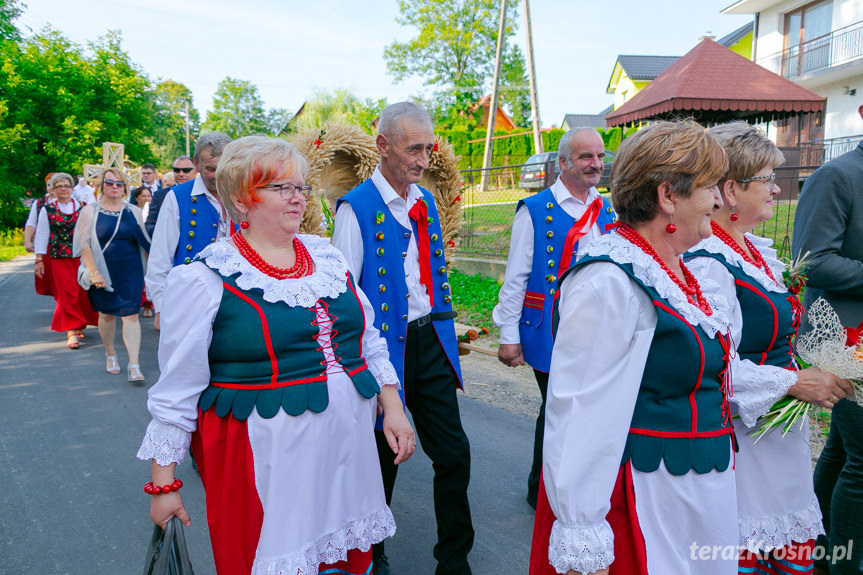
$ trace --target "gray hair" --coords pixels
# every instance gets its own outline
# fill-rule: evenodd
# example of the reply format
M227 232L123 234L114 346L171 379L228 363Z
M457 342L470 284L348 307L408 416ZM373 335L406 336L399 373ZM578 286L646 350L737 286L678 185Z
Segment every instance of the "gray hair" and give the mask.
M558 161L564 159L569 163L571 163L571 157L572 151L571 146L572 140L577 133L588 131L595 133L601 137L601 135L595 128L589 127L578 127L568 130L561 138L558 147Z
M228 135L222 132L207 132L199 137L195 144L194 159L200 162L200 154L205 150L210 152L211 157L217 157L222 155L224 147L228 144L232 142L232 138Z
M175 159L172 163L172 165L178 161L181 160L187 160L191 162L194 160L190 157L186 155L182 155L175 158Z
M404 118L410 119L419 124L426 124L433 129L433 121L427 112L419 106L411 102L399 102L388 106L381 112L377 130L378 134L382 134L388 137L402 136L401 120Z
M75 186L76 182L75 182L70 174L61 172L53 173L48 182L49 187L54 188L55 184L61 180L67 180L71 186Z

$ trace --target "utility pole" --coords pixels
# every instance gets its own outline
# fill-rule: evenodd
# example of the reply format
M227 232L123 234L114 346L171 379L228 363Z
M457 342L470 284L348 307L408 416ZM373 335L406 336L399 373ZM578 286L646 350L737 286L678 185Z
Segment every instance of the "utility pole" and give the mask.
M493 138L496 115L498 107L499 83L505 36L505 32L507 0L501 0L501 5L499 29L497 41L496 60L495 64L494 79L488 116L487 132L481 182L481 191L487 191L489 183L489 171L492 162L493 142Z
M185 148L186 156L190 156L190 120L189 105L188 100L185 100L185 131L186 143Z
M526 34L527 46L527 59L531 105L532 116L533 120L534 153L540 153L544 152L544 148L541 135L541 126L536 79L535 74L534 55L529 0L524 0L524 10Z

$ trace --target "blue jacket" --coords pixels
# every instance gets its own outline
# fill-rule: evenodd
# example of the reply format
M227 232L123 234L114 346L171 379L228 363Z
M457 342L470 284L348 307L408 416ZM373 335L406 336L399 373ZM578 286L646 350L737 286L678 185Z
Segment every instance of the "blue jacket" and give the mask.
M208 245L216 241L218 230L220 214L205 197L192 195L195 179L174 187L169 192L175 195L178 206L180 236L174 258L174 266L190 263L196 255Z

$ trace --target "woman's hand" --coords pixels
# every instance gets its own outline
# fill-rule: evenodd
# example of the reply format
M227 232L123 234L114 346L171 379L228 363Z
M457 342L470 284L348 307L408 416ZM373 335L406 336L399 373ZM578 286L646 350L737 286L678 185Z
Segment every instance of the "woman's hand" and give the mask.
M842 398L854 394L853 385L848 381L815 367L811 367L797 372L798 382L789 388L788 394L799 399L831 410Z
M389 385L383 387L379 396L379 405L383 406L384 414L383 431L388 444L396 455L394 462L397 465L409 459L416 450L416 443L414 431L407 419L395 386Z
M41 259L36 261L34 267L34 272L36 277L41 279L44 274L44 263Z
M92 269L94 270L89 270L90 279L93 286L98 288L102 288L106 287L106 282L101 273L96 269Z
M152 521L163 529L165 529L167 523L173 516L177 516L184 525L188 527L191 526L191 520L183 504L180 493L175 491L167 494L153 495L150 508L150 516Z

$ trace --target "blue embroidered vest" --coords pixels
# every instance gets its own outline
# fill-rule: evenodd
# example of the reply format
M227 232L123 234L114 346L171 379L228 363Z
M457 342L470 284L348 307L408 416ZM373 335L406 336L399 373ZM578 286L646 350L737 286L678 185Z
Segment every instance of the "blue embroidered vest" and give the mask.
M662 461L672 475L684 475L691 470L703 474L716 470L725 471L728 467L734 442L725 382L727 366L727 340L721 335L711 340L700 326L692 326L652 287L641 282L634 274L630 264L620 264L605 256L583 258L566 273L595 261L613 262L626 272L650 297L657 313L657 322L644 370L622 458L621 465L629 461L633 467L643 472L655 472Z
M218 210L212 206L205 196L193 196L191 193L193 189L195 180L175 186L171 189L177 200L179 219L179 239L174 258L174 266L190 263L198 253L210 244L216 241L220 217Z
M328 406L326 359L316 339L319 333L315 308L291 307L282 302L271 303L264 300L260 289L242 291L236 286L236 276L226 277L221 275L224 289L220 305L214 320L212 341L209 348L210 384L199 397L199 408L204 411L214 408L218 417L226 417L229 413L239 420L246 420L254 408L265 420L274 417L280 409L291 415L300 415L306 411L323 412ZM361 355L361 341L365 326L363 312L352 277L347 276L348 290L336 298L324 298L318 301L334 320L332 342L334 352L361 396L369 399L381 390Z
M417 233L416 223L411 221L412 229L404 228L391 213L372 180L368 179L337 201L337 208L344 201L349 203L359 223L363 244L363 270L359 284L369 299L375 312L375 324L387 342L391 361L400 379L404 384L405 341L407 334L408 312L408 290L404 275L404 261L411 235ZM452 312L451 300L441 227L433 195L427 190L420 188L428 207L431 267L434 284L432 314ZM432 321L432 325L461 384L462 379L458 355L458 345L452 319ZM400 392L404 403L403 388Z
M525 361L537 371L549 372L553 340L551 321L556 283L559 269L566 237L576 220L562 209L555 199L553 191L549 188L540 193L520 201L517 210L523 205L527 206L533 227L533 260L519 326L520 340ZM607 233L607 227L617 221L616 215L607 198L603 198L603 208L598 217L597 224L602 234ZM579 241L574 245L574 252L578 251ZM576 263L574 253L570 265Z
M793 359L792 343L800 322L800 313L792 301L795 296L787 292L775 292L767 290L756 280L747 274L735 263L729 262L724 255L701 249L688 253L686 257L697 256L711 257L722 263L735 279L736 293L744 319L738 351L742 359L747 359L758 365L770 365L779 367L796 369Z

